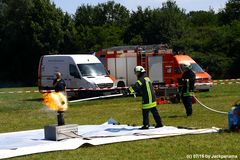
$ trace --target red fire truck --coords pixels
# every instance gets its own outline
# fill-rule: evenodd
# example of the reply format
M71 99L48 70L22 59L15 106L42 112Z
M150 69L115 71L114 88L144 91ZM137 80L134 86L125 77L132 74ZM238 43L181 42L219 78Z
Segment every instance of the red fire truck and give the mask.
M138 65L143 66L146 70L147 75L149 76L152 81L155 88L162 87L172 87L177 86L180 78L181 78L183 71L182 67L183 63L187 61L191 63L192 68L196 75L196 90L208 90L213 84L210 75L206 72L190 57L186 55L182 54L174 55L172 49L168 49L167 45L157 44L159 45L149 45L127 46L121 46L104 49L100 51L96 52L96 55L115 79L115 84L119 87L129 86L135 83L137 79L134 73L134 67Z

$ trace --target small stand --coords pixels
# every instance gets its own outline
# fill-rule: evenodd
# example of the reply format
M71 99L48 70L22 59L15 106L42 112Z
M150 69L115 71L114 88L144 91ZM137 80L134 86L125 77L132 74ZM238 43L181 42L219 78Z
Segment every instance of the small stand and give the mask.
M64 116L64 111L58 111L57 119L58 121L58 125L48 125L44 127L44 129L45 139L50 140L57 141L70 138L77 138L79 137L78 132L78 125L76 124L71 124L65 125Z

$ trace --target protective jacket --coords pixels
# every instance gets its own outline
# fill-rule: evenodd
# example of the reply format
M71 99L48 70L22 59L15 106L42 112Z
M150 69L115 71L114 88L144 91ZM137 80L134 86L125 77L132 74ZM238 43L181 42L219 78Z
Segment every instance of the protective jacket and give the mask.
M151 108L156 107L156 98L155 94L150 78L145 76L143 73L142 75L138 77L138 79L135 84L131 87L129 87L130 94L136 92L142 94L142 109L147 109Z
M189 69L183 73L181 81L182 89L182 96L193 96L194 92L194 86L196 77L194 72L190 69Z
M66 84L64 80L62 79L54 79L53 84L54 87L56 92L65 91Z

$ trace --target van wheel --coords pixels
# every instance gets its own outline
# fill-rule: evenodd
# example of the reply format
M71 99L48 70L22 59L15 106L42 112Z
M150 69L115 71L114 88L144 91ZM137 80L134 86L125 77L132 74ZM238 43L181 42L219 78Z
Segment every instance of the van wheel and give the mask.
M119 81L117 84L117 87L125 87L125 83L123 81Z

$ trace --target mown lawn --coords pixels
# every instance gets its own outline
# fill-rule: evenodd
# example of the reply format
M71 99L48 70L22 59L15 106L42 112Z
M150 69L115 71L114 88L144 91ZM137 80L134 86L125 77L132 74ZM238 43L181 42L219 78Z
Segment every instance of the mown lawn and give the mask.
M201 155L237 155L240 160L240 133L226 133L190 135L171 137L156 139L127 142L111 144L99 146L88 146L82 147L76 150L52 152L25 156L13 158L14 159L25 160L50 159L67 160L82 159L86 160L91 159L120 159L134 159L138 160L155 159L172 160L186 159L189 154L196 157L192 159L200 159ZM5 94L0 94L0 133L7 132L36 129L42 128L46 125L56 123L56 114L42 105L40 93L17 93L15 94L7 93ZM85 124L101 124L111 117L117 120L122 124L132 124L141 125L142 117L141 118L140 98L124 97L118 98L71 103L68 110L65 114L65 119L66 123ZM189 118L186 117L184 108L182 104L169 104L165 105L159 105L158 109L165 125L204 128L213 127L224 128L228 128L228 115L215 113L207 110L198 104L194 104L193 109L193 116ZM232 84L230 85L219 85L215 86L208 92L196 93L196 96L205 104L215 109L228 112L238 99L240 104L240 84ZM32 90L37 88L3 88L0 92L9 91ZM150 123L155 123L151 115Z

